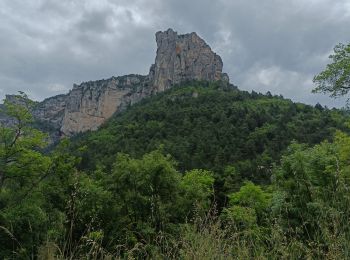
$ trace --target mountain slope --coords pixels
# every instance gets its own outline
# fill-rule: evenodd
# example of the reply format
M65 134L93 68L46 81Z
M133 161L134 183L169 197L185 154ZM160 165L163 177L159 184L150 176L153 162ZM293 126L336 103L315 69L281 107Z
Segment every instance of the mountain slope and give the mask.
M155 63L150 66L149 75L140 75L132 74L100 80L84 82L79 85L74 84L69 93L48 98L43 101L36 104L31 111L39 127L43 130L47 130L51 137L51 141L56 142L63 136L71 136L89 130L95 130L115 113L120 112L127 106L139 102L142 98L150 96L168 89L177 84L190 80L226 81L228 84L229 80L227 73L222 73L223 63L220 56L215 53L206 42L195 33L192 33L180 35L171 29L166 31L156 33L157 50ZM0 123L4 123L8 122L8 118L0 114ZM12 100L17 100L16 96L7 95L5 99Z
M195 168L202 168L212 170L221 176L232 173L228 172L234 165L235 171L239 174L238 178L245 178L259 182L268 182L271 164L279 159L283 150L294 140L309 144L316 144L325 139L330 139L336 129L345 129L343 124L348 117L344 112L335 109L331 110L318 106L314 107L290 101L281 97L241 91L232 86L228 87L219 83L193 82L172 89L145 100L131 107L124 113L116 116L101 127L98 131L85 134L78 137L74 140L74 146L87 146L81 167L85 169L95 169L97 165L104 165L108 170L111 166L117 153L122 152L138 157L162 146L165 153L171 154L179 164L178 168L182 171Z

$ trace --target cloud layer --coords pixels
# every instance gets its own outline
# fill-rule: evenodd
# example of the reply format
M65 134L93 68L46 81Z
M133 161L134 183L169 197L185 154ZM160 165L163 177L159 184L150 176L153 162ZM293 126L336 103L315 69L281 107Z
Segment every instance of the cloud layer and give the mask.
M53 95L67 92L74 83L133 73L147 74L150 64L154 62L156 46L154 35L155 31L164 30L170 27L182 33L195 31L208 42L224 61L224 70L230 75L231 81L242 89L279 94L294 100L314 104L318 102L330 106L339 106L344 104L343 100L334 100L321 95L311 94L313 76L324 68L334 45L340 42L346 43L350 41L348 26L350 22L350 3L346 0L294 0L286 1L268 0L264 1L254 0L197 0L193 1L183 0L172 1L168 0L88 0L84 1L72 0L35 0L31 1L3 0L0 4L0 97L22 90L28 93L33 99L40 100Z

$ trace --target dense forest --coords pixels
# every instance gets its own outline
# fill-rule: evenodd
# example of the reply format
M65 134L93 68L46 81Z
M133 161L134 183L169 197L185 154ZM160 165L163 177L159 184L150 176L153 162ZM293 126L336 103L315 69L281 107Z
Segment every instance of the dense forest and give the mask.
M244 179L248 179L259 183L267 180L271 164L280 158L282 152L293 140L301 143L316 144L326 139L330 140L336 129L347 131L344 122L348 115L347 111L330 110L318 104L314 107L300 103L296 103L279 96L272 96L269 92L265 95L252 92L241 91L234 87L219 83L197 82L191 82L155 96L133 106L129 110L106 123L99 131L86 134L73 140L77 145L73 150L79 147L86 147L81 166L85 170L94 170L98 164L110 169L118 152L126 153L136 158L161 147L166 154L170 154L178 163L178 169L183 172L195 168L200 168L210 170L220 175L224 174L226 166L236 167Z
M188 82L147 99L114 116L97 131L84 133L69 139L62 139L57 145L48 147L48 136L36 128L30 113L31 101L22 93L17 97L29 100L21 105L5 101L3 112L14 118L12 126L0 127L0 259L106 259L123 258L200 259L254 258L271 259L342 259L350 257L350 231L349 227L350 209L350 127L348 111L295 103L280 96L242 91L233 86L217 82ZM327 75L321 73L314 81L323 83ZM320 84L315 91L327 91L328 85Z

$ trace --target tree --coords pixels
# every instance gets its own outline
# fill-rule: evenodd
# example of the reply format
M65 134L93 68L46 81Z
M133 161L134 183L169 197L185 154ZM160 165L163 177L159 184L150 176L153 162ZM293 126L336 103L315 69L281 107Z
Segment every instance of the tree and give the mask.
M193 170L186 172L181 181L181 187L183 191L183 199L180 204L183 204L178 206L185 210L185 215L187 215L195 209L199 213L205 213L209 210L210 204L210 199L214 192L213 190L214 180L213 173L209 171L205 170L197 169L193 169Z
M39 149L45 147L46 143L46 135L32 127L31 124L33 120L30 109L33 104L33 101L29 100L26 94L20 91L20 94L15 96L15 101L13 102L5 99L3 112L10 118L11 122L10 126L0 126L0 192L3 187L6 180L13 180L18 185L27 185L30 181L34 185L37 180L49 170L50 161L48 157L44 156L40 153Z
M327 65L326 69L314 77L313 82L316 83L316 87L313 91L314 94L319 92L324 93L330 93L330 96L333 97L344 96L349 92L350 88L350 43L346 45L342 44L336 45L334 49L334 54L330 55L329 58L332 59L332 63Z
M105 228L107 236L116 240L127 239L129 244L135 243L136 239L150 241L157 232L166 229L167 224L173 221L177 218L176 209L179 193L179 187L181 179L181 174L174 168L175 163L169 156L165 156L157 150L147 154L140 159L133 159L128 155L119 153L110 175L106 176L104 182L105 188L111 195L110 202L110 209L105 215L107 224Z
M288 148L287 153L281 160L281 165L275 168L273 176L276 191L273 198L272 213L282 221L281 225L283 226L296 237L303 239L313 240L319 243L332 243L343 236L347 238L349 234L348 221L350 214L349 207L350 203L349 184L349 150L350 138L347 134L340 132L336 132L334 143L324 142L311 148L301 144L294 143Z
M260 219L263 219L264 213L268 208L270 204L271 194L263 190L260 186L255 184L251 182L246 182L240 189L239 191L229 195L230 200L228 208L224 209L223 213L223 217L234 222L239 225L247 227L251 227L257 225Z
M42 209L44 201L44 197L39 191L38 187L42 180L50 173L51 165L51 161L49 157L42 154L39 150L46 145L46 135L35 129L31 125L32 121L32 116L30 112L30 108L33 102L22 92L11 101L5 100L2 113L6 114L9 118L10 125L6 126L0 126L0 227L2 228L0 232L0 259L7 259L14 256L14 252L19 251L15 258L30 258L29 256L40 244L46 231L45 226L48 221L47 216Z

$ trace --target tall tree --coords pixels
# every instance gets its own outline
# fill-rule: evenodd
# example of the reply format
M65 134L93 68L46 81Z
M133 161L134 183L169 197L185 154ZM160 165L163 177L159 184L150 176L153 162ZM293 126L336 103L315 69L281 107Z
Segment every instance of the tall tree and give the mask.
M20 93L12 101L6 100L4 106L2 113L8 114L10 126L0 126L0 237L0 259L7 259L15 257L17 259L25 259L32 258L32 254L41 243L46 232L45 227L48 222L47 216L42 209L44 201L44 197L38 190L39 185L48 174L51 168L51 161L49 157L42 154L39 150L46 145L46 135L35 129L31 126L32 120L30 109L32 103L24 93Z
M5 99L3 113L9 116L11 122L10 126L0 126L0 190L2 189L6 181L14 178L19 185L25 179L32 179L33 175L40 175L48 169L50 160L38 151L46 145L46 135L31 126L33 120L30 109L33 104L33 102L22 92L11 101Z
M321 92L322 93L329 93L331 97L345 96L349 92L350 88L350 43L346 45L342 44L336 45L334 49L334 53L328 57L332 60L332 63L328 64L325 70L320 73L314 77L313 81L316 85L316 88L312 91L315 93Z

